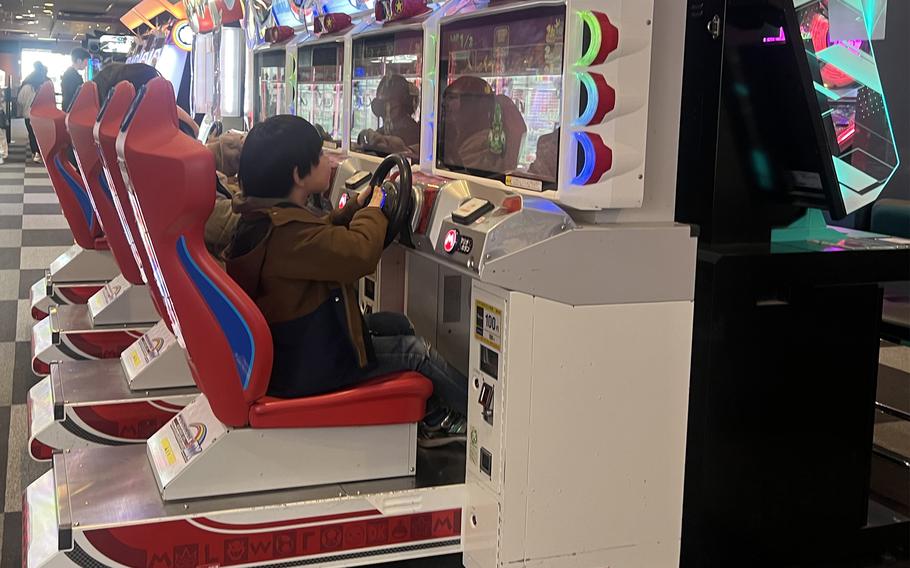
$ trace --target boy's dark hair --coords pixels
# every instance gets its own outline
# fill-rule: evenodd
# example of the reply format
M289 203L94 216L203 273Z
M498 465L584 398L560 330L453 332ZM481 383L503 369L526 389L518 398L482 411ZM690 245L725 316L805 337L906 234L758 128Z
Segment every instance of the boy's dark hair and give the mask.
M239 177L242 190L246 196L265 198L283 198L289 195L294 183L293 173L296 168L300 177L305 177L319 162L322 150L322 139L315 127L303 118L291 115L278 115L267 119L253 127L248 134L244 143L239 162Z
M143 63L133 63L127 64L114 62L106 65L97 73L93 80L97 86L100 105L104 103L115 86L122 81L129 81L137 91L148 82L161 75L154 67Z
M80 60L87 60L91 58L90 53L85 49L80 47L76 47L71 52L71 58L73 63L74 63Z

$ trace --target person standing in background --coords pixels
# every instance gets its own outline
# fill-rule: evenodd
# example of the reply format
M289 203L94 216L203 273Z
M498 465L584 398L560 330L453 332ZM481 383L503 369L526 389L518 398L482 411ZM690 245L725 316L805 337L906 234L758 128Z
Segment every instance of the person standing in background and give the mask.
M40 62L35 62L33 72L23 80L18 93L17 100L24 118L29 138L29 143L33 162L37 163L41 162L40 150L31 125L30 114L32 104L37 94L39 89L44 83L49 81L46 66Z
M63 74L61 87L62 91L62 109L66 112L69 108L83 82L83 78L81 74L87 67L91 57L88 51L80 47L72 50L71 54L72 64Z

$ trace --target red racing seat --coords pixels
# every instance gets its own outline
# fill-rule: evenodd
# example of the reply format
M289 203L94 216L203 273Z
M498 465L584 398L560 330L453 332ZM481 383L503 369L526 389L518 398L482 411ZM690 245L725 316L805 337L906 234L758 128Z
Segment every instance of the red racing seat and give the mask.
M216 417L229 426L263 428L301 428L407 424L421 420L432 386L428 379L414 372L398 373L333 393L298 399L279 400L265 396L272 367L273 348L269 327L258 307L207 252L203 241L204 225L213 208L215 192L214 156L199 142L179 132L173 86L163 78L155 78L141 90L124 121L117 142L118 156L124 161L124 183L138 207L135 214L151 258L156 281L160 282L166 307L173 320L175 334L186 349L193 375Z
M158 312L167 326L172 330L172 326L167 314L164 302L151 270L151 263L140 233L118 163L116 142L120 127L136 94L134 86L125 80L117 84L97 116L93 129L93 137L107 183L119 214L122 214L121 223L127 231L126 235L138 268L148 287L150 294Z
M89 82L82 85L71 105L65 121L83 180L92 198L94 209L108 242L111 251L123 276L132 284L137 285L143 284L141 273L120 220L110 186L103 170L103 166L94 139L93 132L99 109L98 91L95 83Z
M46 82L38 91L31 108L31 124L48 172L63 212L77 244L85 249L102 250L107 248L100 223L97 221L91 196L85 188L80 175L76 168L69 160L68 153L72 146L65 124L66 114L56 107L54 88L50 82Z

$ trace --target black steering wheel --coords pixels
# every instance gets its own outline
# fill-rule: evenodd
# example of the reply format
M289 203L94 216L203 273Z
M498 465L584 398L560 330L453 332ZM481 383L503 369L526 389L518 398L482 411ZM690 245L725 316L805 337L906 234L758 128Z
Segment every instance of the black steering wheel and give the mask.
M409 161L400 154L389 154L380 164L373 174L370 183L372 189L380 188L384 192L385 197L382 209L388 220L388 226L384 246L388 247L402 231L408 221L411 211L413 199L412 190L412 171ZM394 167L398 167L399 175L395 181L387 181L386 179Z

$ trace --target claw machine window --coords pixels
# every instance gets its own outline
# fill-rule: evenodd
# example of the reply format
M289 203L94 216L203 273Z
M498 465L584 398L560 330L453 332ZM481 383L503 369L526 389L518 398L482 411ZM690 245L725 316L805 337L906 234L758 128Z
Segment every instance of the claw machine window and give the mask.
M262 52L257 58L258 78L258 101L255 119L257 123L269 117L283 113L287 105L285 81L286 77L285 68L286 62L284 49Z
M298 50L297 105L297 114L315 126L322 136L325 148L336 149L341 148L342 138L342 115L344 43L336 41L322 44L302 46Z

